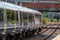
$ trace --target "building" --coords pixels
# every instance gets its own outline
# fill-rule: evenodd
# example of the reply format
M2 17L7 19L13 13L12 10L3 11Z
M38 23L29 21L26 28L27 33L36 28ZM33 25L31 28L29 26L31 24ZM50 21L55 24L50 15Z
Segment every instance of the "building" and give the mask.
M60 12L60 1L58 0L52 0L54 1L50 0L0 0L3 1L15 4L21 6L27 7L30 8L41 11L46 12L47 10L48 14L50 13L53 13L52 16L54 19L54 13L56 12ZM48 16L48 18L49 18L49 17Z
M35 9L40 10L60 10L60 4L59 0L52 0L54 1L50 0L0 0L3 1L15 4L17 4L17 5L26 7Z

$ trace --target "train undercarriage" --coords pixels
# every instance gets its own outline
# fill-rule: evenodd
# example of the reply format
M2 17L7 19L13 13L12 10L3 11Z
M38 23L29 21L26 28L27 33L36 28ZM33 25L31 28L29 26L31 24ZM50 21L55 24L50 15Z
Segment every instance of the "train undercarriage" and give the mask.
M18 40L22 39L26 37L29 37L34 35L38 35L41 30L41 28L38 28L34 29L30 30L30 29L22 31L18 30L14 32L15 31L11 32L7 32L6 34L2 33L0 33L0 40Z

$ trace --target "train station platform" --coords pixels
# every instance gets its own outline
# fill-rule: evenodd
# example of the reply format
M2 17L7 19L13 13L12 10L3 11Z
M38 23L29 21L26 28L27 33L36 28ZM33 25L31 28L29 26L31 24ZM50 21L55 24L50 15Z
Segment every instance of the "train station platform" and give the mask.
M51 40L60 40L60 35L57 36Z

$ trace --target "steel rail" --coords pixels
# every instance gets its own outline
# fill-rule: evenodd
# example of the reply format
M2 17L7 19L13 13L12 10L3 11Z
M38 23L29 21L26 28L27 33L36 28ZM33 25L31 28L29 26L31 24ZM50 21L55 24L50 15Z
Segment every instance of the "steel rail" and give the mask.
M47 36L42 39L45 40L54 34L57 30L56 28L54 31ZM57 27L59 26L58 24Z
M44 33L50 29L47 29L41 32L40 33L40 34ZM52 26L54 25L46 25L45 27ZM44 27L42 28L44 29Z

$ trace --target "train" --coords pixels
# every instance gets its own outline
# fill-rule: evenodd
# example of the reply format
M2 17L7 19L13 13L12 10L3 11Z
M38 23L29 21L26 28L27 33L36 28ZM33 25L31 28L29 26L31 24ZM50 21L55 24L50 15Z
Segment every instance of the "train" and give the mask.
M2 1L0 1L0 38L1 36L4 36L8 38L8 35L16 37L16 35L19 36L18 38L26 37L26 36L34 35L34 34L39 34L40 31L41 31L42 28L42 19L41 19L42 13L36 10L34 10L26 7L23 7L23 6L18 6L19 5L11 4L12 3L2 2ZM10 38L11 40L13 40ZM18 35L18 34L20 34ZM15 36L14 35L15 35ZM20 35L20 36L19 35Z

